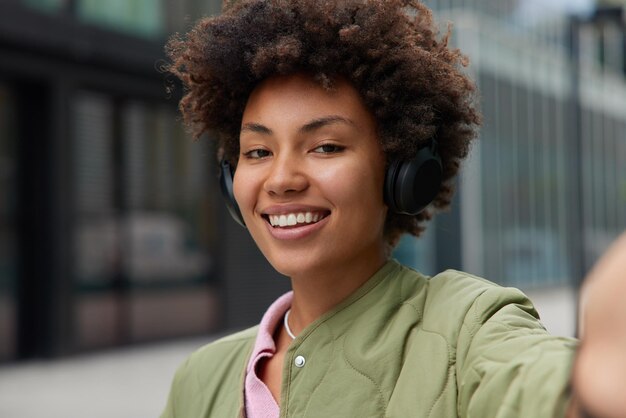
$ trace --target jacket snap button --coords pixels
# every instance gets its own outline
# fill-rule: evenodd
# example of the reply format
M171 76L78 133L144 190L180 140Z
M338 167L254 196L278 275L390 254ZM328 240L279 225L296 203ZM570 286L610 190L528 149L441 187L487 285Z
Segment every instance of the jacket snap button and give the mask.
M304 357L300 355L295 358L294 363L296 367L301 368L304 366L306 361Z

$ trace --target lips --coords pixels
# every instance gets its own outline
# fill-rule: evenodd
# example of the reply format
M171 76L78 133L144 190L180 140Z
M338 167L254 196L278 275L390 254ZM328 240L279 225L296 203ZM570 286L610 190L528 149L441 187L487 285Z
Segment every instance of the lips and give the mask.
M287 204L285 205L275 205L266 207L260 212L261 216L265 221L268 231L275 239L292 241L304 239L322 228L328 221L332 211L325 207L297 204Z
M264 215L265 219L269 222L272 227L279 228L292 227L300 225L314 224L325 218L331 212L327 211L296 211L292 212L277 214L268 214Z

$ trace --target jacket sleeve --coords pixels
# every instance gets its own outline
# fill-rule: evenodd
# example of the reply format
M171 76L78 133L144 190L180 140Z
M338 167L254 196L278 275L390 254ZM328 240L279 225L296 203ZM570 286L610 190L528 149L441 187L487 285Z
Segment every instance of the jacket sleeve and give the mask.
M577 342L572 339L551 336L540 323L538 315L531 303L523 293L515 289L494 286L487 289L477 298L468 310L462 325L457 346L457 357L458 411L460 417L471 418L499 417L504 418L530 417L537 418L564 417L569 399L568 388Z

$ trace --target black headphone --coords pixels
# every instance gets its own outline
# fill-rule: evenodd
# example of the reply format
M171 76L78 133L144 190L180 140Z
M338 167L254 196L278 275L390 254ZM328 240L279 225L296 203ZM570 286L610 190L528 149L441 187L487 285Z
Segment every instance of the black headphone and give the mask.
M432 140L430 144L419 149L415 157L410 160L394 160L387 168L384 185L384 199L390 210L399 214L416 215L425 209L432 201L438 193L442 182L443 172L441 159L437 152L436 141ZM234 169L228 161L224 159L220 162L220 188L230 214L239 225L246 226L234 196L233 187Z
M234 196L233 182L234 170L230 163L226 159L222 159L220 163L220 174L219 178L220 184L220 189L225 201L228 211L235 221L245 228L246 226L237 203Z
M386 203L393 212L406 215L416 215L421 212L431 203L438 193L443 179L443 171L441 159L437 151L437 142L433 139L430 144L419 149L415 157L410 160L394 160L388 167L385 178L384 193L384 199Z

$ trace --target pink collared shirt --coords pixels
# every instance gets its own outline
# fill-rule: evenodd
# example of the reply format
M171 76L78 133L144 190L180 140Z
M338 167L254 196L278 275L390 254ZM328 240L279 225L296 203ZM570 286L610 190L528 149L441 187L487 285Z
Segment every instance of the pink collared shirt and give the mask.
M253 350L246 370L245 387L245 406L247 418L278 418L280 414L280 409L278 404L272 395L268 387L259 378L257 374L257 367L262 358L270 358L276 353L276 347L273 336L277 326L281 325L285 314L291 306L293 295L291 291L280 297L268 308L261 321Z

